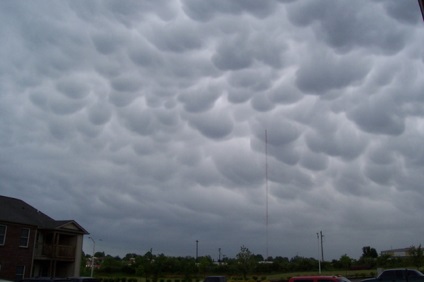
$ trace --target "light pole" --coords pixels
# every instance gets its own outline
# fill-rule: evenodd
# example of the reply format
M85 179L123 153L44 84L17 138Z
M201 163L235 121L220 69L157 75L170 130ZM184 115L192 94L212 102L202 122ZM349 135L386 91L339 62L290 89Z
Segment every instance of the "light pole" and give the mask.
M196 240L196 264L198 261L198 242L200 241Z
M91 239L93 243L93 248L91 262L91 277L93 277L94 267L94 263L95 247L95 240L91 237L88 238Z
M318 233L316 233L318 242L318 250L320 253L320 234ZM319 272L320 275L321 273L321 262L319 254L318 256Z
M320 236L321 252L321 261L324 262L324 258L323 245L323 238L324 234L323 236L322 231L320 231Z

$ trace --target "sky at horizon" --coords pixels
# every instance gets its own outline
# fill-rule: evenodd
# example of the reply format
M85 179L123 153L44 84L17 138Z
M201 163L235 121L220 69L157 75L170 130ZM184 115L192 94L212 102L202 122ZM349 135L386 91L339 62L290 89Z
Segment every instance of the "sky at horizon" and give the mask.
M234 257L243 245L255 254L289 257L320 257L317 232L323 231L324 259L332 260L345 255L359 259L363 246L370 246L379 251L423 244L424 182L424 23L416 0L301 0L222 0L64 1L36 0L32 1L0 1L0 55L0 194L21 199L57 220L72 219L88 230L96 242L96 251L122 256L128 253L146 254L149 250L171 256L195 256L197 240L199 256L208 255L217 260L219 248L223 256ZM84 252L92 253L92 242L87 236L84 241Z

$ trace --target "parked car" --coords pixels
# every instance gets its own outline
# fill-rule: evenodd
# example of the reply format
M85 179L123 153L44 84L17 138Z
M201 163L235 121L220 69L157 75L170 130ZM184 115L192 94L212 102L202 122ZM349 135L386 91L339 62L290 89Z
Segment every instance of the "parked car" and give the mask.
M31 278L25 278L19 281L22 282L52 282L53 280L53 278L49 277L35 277Z
M415 269L402 269L398 268L400 269L390 269L384 270L381 274L374 278L365 279L360 282L379 282L386 281L395 282L420 281L424 282L424 274L419 271Z
M350 280L344 277L340 276L324 276L319 275L315 276L299 276L293 277L289 279L289 282L350 282Z
M97 282L99 281L95 278L91 277L70 277L66 278L57 278L53 281L56 282Z
M34 278L27 278L20 281L21 282L98 282L98 280L94 278L90 277L72 277L60 278L40 277L36 277Z
M227 282L227 280L225 276L209 276L204 279L204 282Z

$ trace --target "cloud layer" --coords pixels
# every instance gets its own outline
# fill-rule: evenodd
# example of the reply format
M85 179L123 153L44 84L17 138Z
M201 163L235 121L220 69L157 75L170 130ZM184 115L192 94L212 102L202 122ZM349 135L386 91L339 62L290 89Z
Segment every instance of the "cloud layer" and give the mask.
M0 34L4 41L0 48L0 194L23 199L56 219L75 219L97 239L99 249L118 256L133 252L143 254L148 250L169 255L194 256L195 241L199 239L199 254L216 257L220 247L226 256L234 256L242 245L264 256L269 241L269 256L318 256L316 232L323 231L326 258L338 258L344 254L359 258L362 247L369 245L380 250L421 244L424 171L424 95L424 51L424 26L416 1L335 1L259 1L254 0L178 1L39 1L30 2L0 1ZM269 224L265 226L267 204ZM88 253L91 242L85 242Z

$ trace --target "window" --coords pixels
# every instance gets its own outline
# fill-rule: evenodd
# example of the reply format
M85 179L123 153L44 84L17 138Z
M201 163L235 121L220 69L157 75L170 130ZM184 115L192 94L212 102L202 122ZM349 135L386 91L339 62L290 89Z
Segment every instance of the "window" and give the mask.
M25 270L25 266L17 266L16 269L16 280L14 281L19 281L23 279L24 277Z
M403 270L400 270L396 271L396 280L401 280L405 279L404 276L404 272Z
M414 277L420 277L420 275L417 271L411 270L407 270L407 274L406 272L407 278Z
M394 270L388 270L384 272L379 276L380 280L395 280L396 274Z
M26 228L22 228L24 229L21 229L21 235L19 243L20 248L21 247L28 247L29 237L30 233L30 229Z
M4 245L5 244L6 234L6 229L7 229L5 225L0 225L0 245Z

